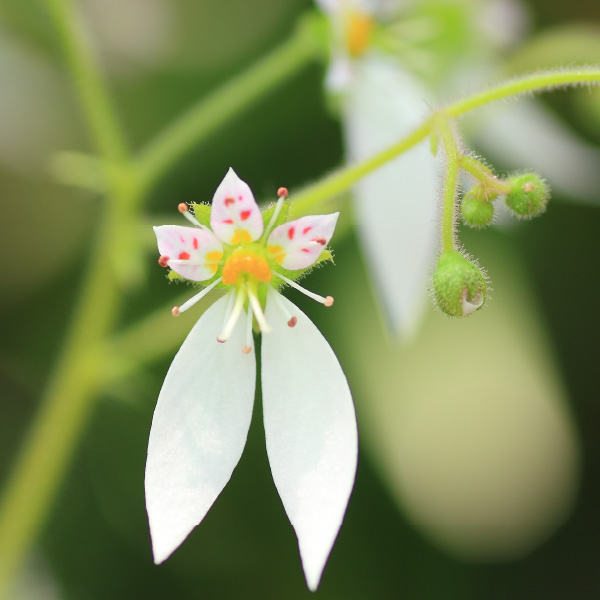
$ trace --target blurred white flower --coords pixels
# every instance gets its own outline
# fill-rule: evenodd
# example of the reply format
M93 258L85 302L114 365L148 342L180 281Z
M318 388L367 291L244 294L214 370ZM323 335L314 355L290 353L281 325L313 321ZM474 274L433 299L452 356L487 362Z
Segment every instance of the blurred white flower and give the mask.
M330 62L325 81L327 90L339 100L348 161L360 162L403 138L426 118L433 96L460 94L501 75L500 54L518 43L528 29L529 17L522 5L515 0L473 1L458 0L422 3L398 0L315 0L330 22ZM361 180L355 187L354 196L357 228L369 266L391 328L399 337L409 341L418 330L425 309L427 286L437 243L437 190L439 178L434 158L424 142ZM498 166L539 169L555 189L580 200L597 199L600 173L596 167L600 152L574 135L538 102L531 100L493 106L486 117L465 130L490 156L503 162Z
M200 293L173 312L178 315L215 287L226 287L227 293L203 314L177 353L161 389L151 429L146 470L146 498L155 562L163 562L202 520L226 484L243 451L251 419L255 390L256 368L252 330L254 318L262 332L262 394L267 449L273 477L288 516L296 532L308 588L315 591L343 518L354 481L357 461L357 431L353 404L347 381L332 349L306 315L275 290L287 284L329 307L334 301L303 289L294 280L319 260L334 231L338 214L309 216L280 224L286 190L281 190L279 202L264 221L249 187L230 169L214 195L208 228L181 208L183 213L196 227L164 226L155 228L161 257L159 261L187 279L209 284Z

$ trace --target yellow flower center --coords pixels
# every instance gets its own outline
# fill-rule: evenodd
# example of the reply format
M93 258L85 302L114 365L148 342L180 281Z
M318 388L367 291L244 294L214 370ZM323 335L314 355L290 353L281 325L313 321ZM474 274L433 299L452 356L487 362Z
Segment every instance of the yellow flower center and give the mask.
M374 25L374 20L368 15L358 12L351 12L348 16L346 23L345 31L347 47L350 55L355 58L364 53L368 46L370 41Z
M249 251L243 250L234 253L225 263L223 267L222 283L228 285L241 283L244 279L259 282L269 282L271 279L271 271L266 261L261 257Z

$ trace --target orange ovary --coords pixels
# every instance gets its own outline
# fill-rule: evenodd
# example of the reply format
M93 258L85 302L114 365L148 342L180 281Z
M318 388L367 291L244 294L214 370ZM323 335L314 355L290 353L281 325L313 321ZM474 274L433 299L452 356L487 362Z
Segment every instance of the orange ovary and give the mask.
M231 245L239 244L243 242L248 243L252 243L252 238L247 230L243 229L235 229L234 234L230 242Z
M223 268L223 278L222 280L224 284L235 284L240 282L243 277L257 281L268 282L271 280L271 272L269 266L263 258L250 253L243 252L232 255L226 262Z
M282 246L278 245L270 245L268 246L268 250L272 255L273 253L274 257L278 264L282 263L285 256Z
M218 267L218 262L223 258L223 253L219 251L213 251L207 253L205 258L207 262L205 266L212 271L213 275L217 271Z
M373 19L369 16L358 12L354 12L349 15L345 30L347 47L349 54L353 57L357 57L363 54L370 42L374 24Z

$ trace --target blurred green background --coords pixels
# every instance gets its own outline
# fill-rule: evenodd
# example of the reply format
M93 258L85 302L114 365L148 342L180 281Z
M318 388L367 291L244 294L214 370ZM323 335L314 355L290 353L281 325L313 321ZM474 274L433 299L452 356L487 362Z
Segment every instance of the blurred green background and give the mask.
M597 388L599 323L600 192L585 205L555 193L547 214L534 221L484 232L463 232L460 239L488 270L495 288L488 308L463 322L444 318L431 306L419 337L410 346L395 344L385 333L353 232L334 241L337 266L316 270L308 287L337 297L334 310L324 312L290 291L289 296L311 316L339 355L355 396L361 444L358 476L347 514L317 593L321 598L500 599L590 599L600 597L600 515L597 509L600 490L600 395ZM104 389L38 541L8 597L19 600L161 598L308 598L293 533L270 478L258 400L246 450L232 479L201 526L163 566L153 566L143 496L145 452L155 399L175 349L168 347L163 358ZM52 25L43 7L35 0L0 1L0 163L2 318L0 357L0 481L4 481L34 415L72 316L103 198L56 183L49 166L58 152L92 150ZM306 0L82 0L77 3L90 30L133 148L139 147L174 116L289 36L296 20L313 6ZM343 163L343 144L339 124L323 93L324 66L314 63L273 93L266 96L180 161L159 184L139 220L140 229L168 213L175 224L177 202L208 201L231 165L261 199L271 200L280 184L293 190ZM549 55L542 44L565 53L565 62L600 62L600 3L534 0L522 5L529 16L530 36L501 57L513 70L531 70ZM146 271L138 285L124 286L125 303L118 325L125 328L153 310L174 303L183 288L167 285L148 232ZM587 89L543 96L543 102L581 137L600 145L600 95ZM185 334L200 313L192 311L176 323ZM579 30L566 27L585 23L586 45L578 48Z

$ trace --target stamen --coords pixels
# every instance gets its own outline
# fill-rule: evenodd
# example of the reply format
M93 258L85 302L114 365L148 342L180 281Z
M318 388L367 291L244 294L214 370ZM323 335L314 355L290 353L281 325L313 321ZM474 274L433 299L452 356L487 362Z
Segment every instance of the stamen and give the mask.
M276 275L289 285L307 296L312 299L325 305L326 307L330 307L334 302L334 298L330 296L323 297L304 288L292 280L277 272L272 272Z
M243 354L248 354L252 351L253 343L252 329L253 319L253 314L252 307L249 303L247 314L246 329L246 345L242 349Z
M169 262L173 265L199 266L210 265L219 265L224 264L224 261L196 260L197 261L186 259L187 260L173 259L169 259ZM159 264L161 264L160 259L159 260Z
M248 291L249 303L252 308L260 330L263 333L271 333L271 328L265 318L260 302L257 296L254 291L249 289Z
M208 286L182 304L180 307L173 307L172 312L173 316L179 316L181 313L186 311L194 305L200 300L209 292L219 283L220 283L222 278L218 278Z
M237 293L236 299L225 325L222 333L217 336L217 341L224 344L231 336L241 313L243 308L245 297L244 289L240 288Z
M289 327L294 327L297 323L297 318L291 315L284 304L281 300L280 294L273 289L269 287L267 292L269 296L277 305L286 318Z
M178 206L178 210L191 224L204 230L210 231L210 228L204 225L197 220L195 216L190 213L188 205L185 203L180 203Z
M166 268L168 265L169 257L165 255L161 255L158 260L158 263L161 267Z
M279 197L275 208L268 225L265 230L261 239L262 242L265 243L274 226L275 223L283 206L283 204L288 195L288 191L287 188L279 188L277 193Z

